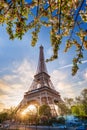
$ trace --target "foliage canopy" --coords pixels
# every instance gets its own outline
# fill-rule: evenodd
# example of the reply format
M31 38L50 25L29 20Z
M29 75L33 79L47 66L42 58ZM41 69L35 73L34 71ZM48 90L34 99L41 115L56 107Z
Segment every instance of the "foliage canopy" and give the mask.
M62 40L65 36L67 39L65 49L64 51L66 52L73 46L77 47L76 48L76 57L73 58L73 64L72 71L72 75L75 75L78 69L78 64L81 63L83 56L83 52L86 48L87 50L87 28L85 28L87 23L87 4L86 0L40 0L31 0L31 2L24 0L0 0L0 24L4 24L4 22L7 26L6 29L10 39L12 39L17 38L22 39L22 37L27 31L32 30L32 38L31 45L34 47L38 39L38 33L39 33L42 26L44 26L50 30L50 35L51 45L53 49L53 54L50 59L47 59L47 61L51 61L57 58L58 58L58 51L62 42Z
M87 117L87 89L84 89L81 93L81 95L77 97L76 98L75 102L71 109L72 110L72 114L75 114L73 115L84 117L84 116Z
M76 97L74 98L76 99L72 98L66 98L68 97L64 98L64 102L55 102L58 106L60 109L60 114L63 115L71 114L77 116L83 117L87 117L87 89L86 88L82 90L80 96Z
M44 104L45 105L40 106L39 111L39 115L41 116L45 116L50 117L51 115L51 110L49 106Z

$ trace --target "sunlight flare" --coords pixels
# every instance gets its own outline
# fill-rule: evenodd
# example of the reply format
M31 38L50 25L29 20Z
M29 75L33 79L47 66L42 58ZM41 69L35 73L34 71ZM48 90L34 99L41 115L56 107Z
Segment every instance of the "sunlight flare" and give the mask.
M32 114L37 112L37 110L35 105L29 105L24 111L23 110L21 114L23 115L23 116L27 114L27 113Z

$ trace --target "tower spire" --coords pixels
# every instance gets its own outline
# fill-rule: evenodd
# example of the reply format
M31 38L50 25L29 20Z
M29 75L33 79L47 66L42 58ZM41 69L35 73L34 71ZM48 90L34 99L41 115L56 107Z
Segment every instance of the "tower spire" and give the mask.
M54 87L50 79L50 77L47 71L46 64L45 65L44 54L43 47L41 44L40 48L39 55L38 67L37 68L36 75L34 75L34 79L29 89L29 91L35 90L36 89L41 88L45 86L48 86L46 87L54 89Z
M42 73L43 72L48 73L47 70L44 58L44 54L43 49L44 49L42 45L40 47L39 58L38 65L37 69L36 74Z

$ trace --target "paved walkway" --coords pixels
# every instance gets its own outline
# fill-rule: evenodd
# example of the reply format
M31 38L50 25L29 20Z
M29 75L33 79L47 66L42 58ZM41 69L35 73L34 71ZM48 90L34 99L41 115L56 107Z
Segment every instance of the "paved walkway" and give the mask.
M12 130L13 129L26 130L75 130L75 128L70 128L72 127L66 128L61 128L49 126L33 126L25 125L27 126L21 125L12 125L12 127L11 125L9 129Z

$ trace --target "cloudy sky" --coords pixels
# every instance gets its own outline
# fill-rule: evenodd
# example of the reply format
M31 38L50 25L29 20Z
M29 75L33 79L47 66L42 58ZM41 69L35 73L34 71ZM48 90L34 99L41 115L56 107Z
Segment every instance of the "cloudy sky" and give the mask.
M45 58L49 58L52 54L52 49L50 45L50 42L48 30L46 28L42 28L42 30L40 34L39 35L39 39L36 46L35 47L31 47L31 36L30 32L26 33L22 40L15 39L14 41L10 40L8 34L6 33L5 26L0 26L0 110L3 108L7 108L13 106L17 106L23 98L24 92L28 91L33 79L33 77L36 73L37 66L39 53L39 46L42 45L44 46L44 52ZM65 42L66 39L63 39L63 44L60 48L59 54L59 58L56 60L52 62L46 63L49 75L51 76L51 79L57 91L59 91L62 97L71 97L73 98L79 95L81 91L85 88L87 88L87 51L84 51L84 58L82 64L78 66L80 68L78 72L74 77L71 75L72 59L75 55L75 48L71 49L70 49L68 53L64 53L63 50L64 50Z

